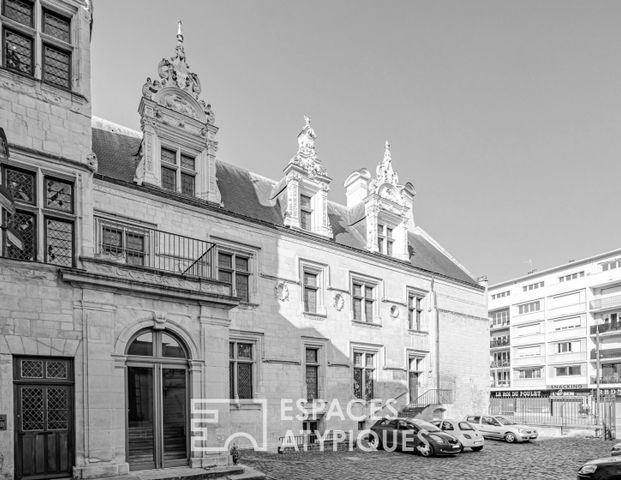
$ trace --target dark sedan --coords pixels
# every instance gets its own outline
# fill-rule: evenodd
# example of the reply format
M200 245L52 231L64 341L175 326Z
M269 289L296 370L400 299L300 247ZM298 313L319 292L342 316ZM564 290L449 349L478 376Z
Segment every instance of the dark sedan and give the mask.
M375 434L370 440L376 445L378 449L385 448L393 450L399 448L405 451L417 452L423 456L442 455L452 455L460 453L463 445L453 436L444 432L430 423L419 419L401 418L394 419L381 419L370 428Z
M614 480L621 479L621 457L616 456L614 457L607 457L589 461L579 469L577 477L580 480Z

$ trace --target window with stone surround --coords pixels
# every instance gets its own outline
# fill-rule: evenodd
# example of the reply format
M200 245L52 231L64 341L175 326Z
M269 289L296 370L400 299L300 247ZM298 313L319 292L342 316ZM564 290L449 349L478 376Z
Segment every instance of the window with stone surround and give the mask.
M196 188L196 160L193 156L183 153L180 149L176 149L167 147L161 147L161 187L172 191L179 191L184 194L194 196Z
M249 255L230 251L218 251L218 279L231 285L233 295L238 297L245 302L250 302L250 259Z
M74 49L72 30L72 12L60 11L50 8L47 2L43 2L39 0L3 0L0 21L2 25L2 64L4 68L37 78L48 84L68 90L72 89L72 53Z
M305 349L305 372L306 388L307 400L310 401L320 398L319 395L319 351L320 351L318 347L307 347Z
M313 212L311 204L312 199L309 195L300 194L300 228L307 230L312 230L312 214Z
M424 310L422 305L424 297L422 294L410 292L408 295L408 329L416 331L427 331L427 326L424 320Z
M68 178L61 178L40 170L23 169L15 166L4 165L1 171L2 183L12 194L16 207L14 215L3 209L1 221L20 238L20 246L8 236L5 229L2 239L2 256L27 261L40 261L61 266L73 266L75 254L75 232L74 182Z
M375 365L376 353L367 351L353 350L353 390L354 398L359 399L363 399L368 401L373 399L374 397Z
M376 295L377 285L366 280L354 279L352 282L352 301L353 319L360 322L373 323L377 322L375 309L376 307Z
M229 377L230 399L253 399L254 385L253 383L255 366L256 344L251 342L243 341L230 341L229 346L229 355L230 359L229 366Z
M382 224L378 224L378 249L380 253L392 256L393 254L394 237L393 236L393 227L388 225Z

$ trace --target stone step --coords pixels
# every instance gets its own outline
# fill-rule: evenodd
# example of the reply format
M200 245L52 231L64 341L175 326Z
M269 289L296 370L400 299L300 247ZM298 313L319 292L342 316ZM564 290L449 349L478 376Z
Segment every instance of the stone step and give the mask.
M242 473L230 475L226 478L229 480L265 480L266 478L265 474L246 466L244 466L244 472Z
M206 468L174 467L168 468L136 471L126 475L110 477L98 477L92 480L227 480L232 478L236 475L244 474L246 470L242 465L233 465L230 466ZM257 480L266 478L257 476ZM254 479L256 477L248 477L248 480ZM262 475L260 472L255 473ZM241 477L245 480L245 477Z

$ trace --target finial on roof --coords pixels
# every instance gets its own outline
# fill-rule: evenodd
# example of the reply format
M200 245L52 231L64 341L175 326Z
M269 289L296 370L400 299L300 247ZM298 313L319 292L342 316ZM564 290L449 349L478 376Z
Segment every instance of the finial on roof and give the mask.
M389 162L391 161L391 157L390 144L388 140L386 140L385 143L384 162Z
M182 32L182 22L180 19L178 22L178 26L177 39L179 43L183 43L184 38Z
M291 162L302 166L311 176L320 175L326 175L325 170L321 166L315 151L315 143L316 135L313 128L311 126L311 121L308 115L304 115L305 125L298 135L298 153L292 158Z
M309 128L310 128L310 118L306 115L304 115L305 124L304 129Z

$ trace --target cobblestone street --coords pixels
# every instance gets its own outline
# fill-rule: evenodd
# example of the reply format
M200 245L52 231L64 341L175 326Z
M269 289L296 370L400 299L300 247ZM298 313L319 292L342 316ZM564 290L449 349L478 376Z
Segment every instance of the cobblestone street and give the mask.
M488 439L482 452L467 451L455 457L439 457L425 458L409 453L380 451L367 453L363 451L290 454L245 454L240 462L266 473L268 480L356 480L451 479L502 480L525 479L575 479L577 471L584 462L608 455L614 442L595 439L574 439L567 438L542 440L520 444L509 444Z

